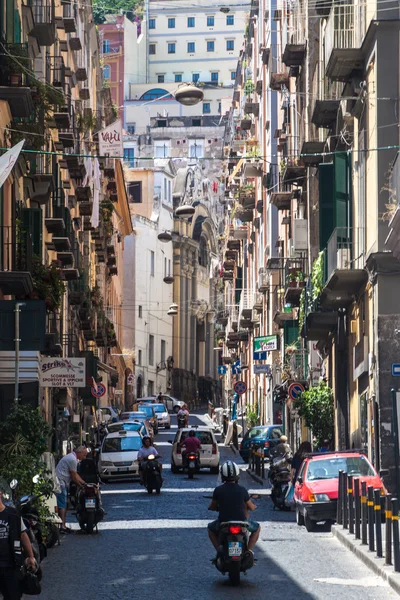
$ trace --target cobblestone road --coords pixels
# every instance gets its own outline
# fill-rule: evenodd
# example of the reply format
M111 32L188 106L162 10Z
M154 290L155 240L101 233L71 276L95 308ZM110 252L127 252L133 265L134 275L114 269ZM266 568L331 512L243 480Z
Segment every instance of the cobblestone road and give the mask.
M186 600L196 597L206 600L240 600L245 592L251 600L262 600L279 597L289 600L333 599L378 600L397 597L396 593L345 549L322 527L310 534L295 524L294 514L273 511L268 492L256 484L244 473L241 479L246 488L266 494L257 501L258 509L255 518L262 523L262 532L256 555L259 563L248 573L239 589L230 587L227 580L209 563L212 553L205 528L208 521L213 517L207 510L208 501L202 496L211 493L217 482L217 477L204 472L191 482L183 475L173 475L166 467L164 487L160 496L148 496L137 483L133 482L104 485L102 489L104 506L108 514L97 535L75 535L63 540L61 547L50 550L44 568L42 600L127 600L150 598L154 600ZM169 463L171 446L167 443L175 433L161 431L157 439L160 452L164 454L164 463ZM223 457L234 457L230 450L221 448Z

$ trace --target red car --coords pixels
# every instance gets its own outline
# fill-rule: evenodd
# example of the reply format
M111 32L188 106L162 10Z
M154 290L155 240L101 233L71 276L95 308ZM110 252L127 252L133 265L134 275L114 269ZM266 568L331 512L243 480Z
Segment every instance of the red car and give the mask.
M310 455L304 460L301 466L295 486L294 496L296 508L296 521L299 526L305 525L307 531L312 531L315 527L316 523L320 521L336 521L338 491L338 479L340 470L359 478L361 487L361 482L366 481L367 487L372 485L375 489L380 488L384 493L385 489L381 479L372 465L363 454L356 452L330 452Z

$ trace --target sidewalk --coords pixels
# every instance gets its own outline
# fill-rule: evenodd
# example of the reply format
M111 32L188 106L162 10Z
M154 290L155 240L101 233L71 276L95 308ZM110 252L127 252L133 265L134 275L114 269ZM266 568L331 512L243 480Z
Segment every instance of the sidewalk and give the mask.
M362 562L376 574L380 576L400 595L400 573L393 572L393 565L385 565L385 558L376 558L376 551L373 552L369 551L367 545L361 545L361 541L355 539L353 534L349 534L348 530L344 530L341 526L334 525L330 528L332 533L339 541L343 545L356 555ZM383 548L384 550L385 539L384 535L385 527L383 526Z

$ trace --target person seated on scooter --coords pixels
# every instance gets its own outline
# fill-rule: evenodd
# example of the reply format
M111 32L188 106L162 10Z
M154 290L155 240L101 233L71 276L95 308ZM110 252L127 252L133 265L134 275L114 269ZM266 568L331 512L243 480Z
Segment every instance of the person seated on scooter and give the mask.
M179 424L180 418L184 417L185 419L185 427L188 427L189 423L189 412L185 403L180 409L177 414L178 428L179 426Z
M275 458L279 457L284 458L289 462L291 462L292 456L292 451L289 444L287 442L287 438L285 435L281 435L279 444L276 445L271 451L271 458Z
M197 438L194 430L190 430L189 434L181 444L183 452L183 457L185 460L188 453L194 453L197 455L199 454L199 450L202 448L200 440Z
M162 458L155 447L151 445L151 438L147 436L143 436L142 445L138 453L139 471L140 482L143 486L143 470L144 464L147 460L150 455L154 455L158 459ZM159 461L160 473L162 470L162 465Z
M218 519L208 524L208 535L218 555L220 551L219 544L219 532L221 523L229 521L247 521L250 536L248 542L248 551L253 559L253 550L260 534L260 524L248 518L248 511L254 511L257 507L252 501L247 490L242 486L238 484L240 474L240 470L237 464L228 459L220 468L220 473L223 484L215 488L213 494L213 498L208 509L214 511L219 511Z

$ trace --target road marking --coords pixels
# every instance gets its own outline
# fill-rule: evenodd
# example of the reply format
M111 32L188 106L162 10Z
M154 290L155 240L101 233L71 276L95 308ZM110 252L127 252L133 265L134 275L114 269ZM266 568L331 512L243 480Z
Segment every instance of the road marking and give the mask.
M372 587L389 587L388 583L379 577L366 577L361 579L355 580L351 579L329 578L316 578L313 580L320 583L324 583L332 585L343 585L348 586L363 587L367 588Z
M209 488L162 488L161 496L165 492L174 493L211 493L215 490L214 486ZM109 495L132 494L145 494L145 491L143 487L138 487L138 488L126 490L101 490L101 495ZM261 493L259 489L249 489L248 492L250 494L258 494L266 497L270 495Z

